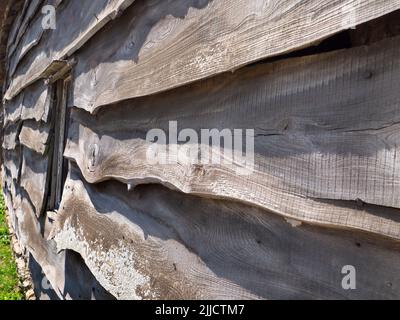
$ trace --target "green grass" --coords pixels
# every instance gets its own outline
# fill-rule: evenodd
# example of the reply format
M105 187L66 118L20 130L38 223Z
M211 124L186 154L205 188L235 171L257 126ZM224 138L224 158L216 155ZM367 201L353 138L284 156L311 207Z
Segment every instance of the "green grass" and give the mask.
M0 300L19 300L23 299L23 295L20 289L19 284L19 280L15 263L13 257L10 244L10 238L6 221L5 214L5 208L3 196L0 191Z

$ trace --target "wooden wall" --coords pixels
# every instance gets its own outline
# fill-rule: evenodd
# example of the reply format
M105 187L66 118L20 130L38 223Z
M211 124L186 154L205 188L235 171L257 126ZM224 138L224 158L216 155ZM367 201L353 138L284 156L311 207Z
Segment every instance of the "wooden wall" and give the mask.
M36 275L38 294L41 290L39 277L46 275L53 288L52 295L61 299L98 298L142 299L221 298L250 299L359 299L392 299L400 297L399 262L400 218L400 98L396 85L399 80L400 38L387 22L400 6L399 0L316 1L175 0L171 1L119 0L79 1L57 0L26 0L8 33L3 108L3 188L9 212L21 243L31 255L32 273ZM151 165L146 162L146 133L153 128L168 129L168 121L177 121L180 129L254 129L255 153L254 173L239 176L235 170L240 165ZM353 265L357 271L357 290L344 290L341 285L344 265ZM41 7L48 4L56 8L56 30L43 30ZM349 46L320 51L320 44L341 32L349 37ZM381 26L382 32L365 39L369 22ZM314 47L306 56L300 49ZM359 29L345 31L357 25Z

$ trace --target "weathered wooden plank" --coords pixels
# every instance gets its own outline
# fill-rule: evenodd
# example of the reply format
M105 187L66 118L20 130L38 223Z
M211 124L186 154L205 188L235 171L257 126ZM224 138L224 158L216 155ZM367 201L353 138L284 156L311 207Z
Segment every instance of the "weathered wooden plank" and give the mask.
M3 164L5 169L8 173L10 177L16 181L19 181L20 176L21 160L21 149L18 145L14 150L3 150Z
M18 223L16 219L16 216L13 207L11 192L13 180L9 172L8 173L3 164L1 172L1 180L3 196L5 205L8 211L8 213L9 219L14 230L17 231Z
M23 148L22 157L21 178L20 185L27 193L34 207L36 215L40 216L44 209L45 198L47 194L48 186L48 182L47 178L48 174L48 166L49 162L48 157L40 155L40 154L28 148Z
M33 119L37 121L42 121L47 122L49 119L52 101L52 87L47 85L43 82L39 81L39 82L33 84L29 89L29 95L27 94L24 95L23 106L21 116L21 120L26 120Z
M7 44L7 55L10 56L11 45L12 46L19 41L17 38L18 34L19 34L21 29L23 29L23 24L27 19L26 20L27 14L28 16L27 11L31 3L30 1L24 1L23 5L17 17L12 24L10 29L8 33ZM32 2L37 2L35 1L37 0L33 1Z
M11 150L15 149L18 143L18 137L22 126L23 125L19 122L15 123L12 123L4 128L3 131L3 143L2 147L7 150Z
M352 46L356 46L367 45L381 40L385 38L388 38L400 35L400 29L398 23L400 19L400 10L393 11L394 12L358 26L355 29L349 30L348 34L350 38L351 44Z
M27 88L26 92L21 92L16 98L11 101L6 101L4 104L4 125L15 122L19 120L28 120L33 119L37 121L42 121L47 122L49 118L52 100L52 86L48 86L42 81L38 81Z
M74 70L75 83L74 88L74 105L94 113L97 107L126 99L147 95L169 89L223 72L234 70L248 63L301 48L352 26L372 19L400 8L400 1L377 1L373 0L349 1L312 0L304 1L293 0L251 1L234 0L230 1L217 0L211 1L180 0L172 3L160 0L150 2L142 1L132 6L124 16L109 28L102 30L88 47L82 49L79 55L78 63Z
M43 284L49 285L44 281L47 280L51 287L60 299L71 299L75 300L86 299L109 299L113 298L98 282L93 276L77 254L69 250L67 251L57 252L54 241L44 238L42 234L45 231L36 218L33 209L23 192L19 197L19 205L15 211L18 220L19 238L20 243L27 249L41 268L43 275L40 279L35 279L39 284L38 290L43 290ZM46 279L42 278L46 275Z
M42 268L45 275L51 286L59 297L59 298L63 298L63 293L61 290L64 286L64 273L65 257L63 253L57 254L53 244L42 237L40 224L35 215L34 210L24 193L20 191L19 198L19 205L15 211L18 221L19 237L19 241L32 255Z
M250 67L233 74L224 75L165 93L124 102L102 109L94 116L76 108L72 109L68 141L64 155L77 162L86 180L93 183L109 179L116 179L133 185L158 182L181 191L205 196L231 198L256 205L288 217L312 223L360 229L400 239L400 226L397 220L398 210L394 210L394 214L382 215L376 207L363 207L362 202L400 209L400 165L398 161L400 132L400 96L393 86L400 80L400 37L378 43L370 47L364 47ZM242 165L236 158L233 162L217 148L210 150L208 141L201 146L229 161L226 165L224 161L193 164L181 161L171 164L153 163L146 156L152 142L146 140L146 133L155 128L160 128L169 136L169 123L177 119L178 130L191 127L200 138L202 129L231 129L254 129L255 158L254 170L247 175L237 174ZM174 157L176 143L169 141L165 151ZM356 201L346 206L324 200Z
M9 65L8 74L9 78L12 78L19 63L29 51L39 43L42 37L46 30L42 26L43 17L44 17L39 9L39 6L43 5L51 5L56 9L62 1L60 0L47 0L44 2L40 0L35 0L31 2L27 18L27 20L24 24L19 31L18 38L20 42L15 44L16 46L10 48L9 57L8 61ZM32 15L35 16L34 20L30 23L29 23L32 18Z
M42 283L45 275L42 268L32 255L29 256L29 270L32 278L35 294L38 300L56 300L60 299L67 300L114 300L115 298L104 290L98 282L93 276L90 271L84 263L81 257L76 253L69 250L65 252L65 261L63 267L64 276L62 280L57 281L64 286L57 289L61 294L57 295L55 291L47 287L43 287Z
M34 283L38 286L34 289L38 291L48 289L43 287L44 283L51 288L59 299L72 299L76 300L85 299L112 299L113 297L107 292L104 289L93 276L83 262L79 255L69 250L60 252L57 252L54 241L46 238L53 224L49 222L41 223L34 214L34 209L31 205L28 194L14 184L14 197L10 198L11 192L6 192L5 196L10 217L12 218L13 225L21 246L26 249L31 254L43 273L39 277L34 279ZM8 183L14 180L6 178L1 181Z
M20 121L16 122L12 122L4 128L3 137L3 149L10 150L14 150L19 143L43 155L47 150L48 145L50 136L50 124L42 122L37 122L33 120L27 120L22 122Z
M24 92L21 92L16 98L11 101L5 101L3 105L4 115L4 126L5 126L10 122L15 122L19 120L20 120L22 111L23 105Z
M68 93L70 86L70 78L60 83L60 96L58 108L57 121L58 131L57 129L56 147L55 154L58 155L54 157L55 162L55 171L57 179L55 185L55 204L57 208L60 203L62 195L63 185L63 175L65 170L64 166L65 160L63 154L65 147L66 127L67 117L68 97Z
M2 181L3 193L5 201L6 206L10 212L10 214L14 218L15 216L13 200L17 197L17 182L12 175L11 171L3 165L2 168ZM16 229L16 224L12 220L14 229Z
M19 134L19 142L23 145L37 152L43 156L46 152L48 148L50 134L49 136L50 130L50 124L41 123L34 121L24 121L23 125Z
M9 100L16 96L23 88L36 81L41 77L43 73L53 60L63 60L81 47L85 43L101 28L108 22L116 17L135 0L100 0L96 1L69 1L57 11L57 28L46 34L46 38L33 48L29 45L30 51L20 63L8 88L4 96L5 100ZM32 30L33 34L37 30L42 29L41 24L35 24L35 30ZM71 21L79 21L79 23L71 23Z
M1 18L0 23L0 62L1 66L0 71L0 84L1 86L5 85L6 72L5 71L7 67L6 55L7 47L7 39L13 23L18 16L18 12L23 11L23 6L24 0L2 0L0 6L0 14Z
M400 269L399 243L356 232L335 231L303 225L295 228L282 218L263 210L233 202L205 199L181 194L156 185L141 186L128 193L126 185L113 181L90 186L73 170L66 183L61 208L57 216L56 226L52 233L59 249L72 249L80 253L93 273L103 286L118 298L200 299L251 298L287 299L300 298L314 299L333 298L367 298L371 299L396 298L400 297L398 273ZM353 265L357 271L357 290L343 290L341 286L342 275L341 270L344 265Z
M80 300L116 300L113 296L105 290L89 270L81 256L77 253L70 250L65 250L65 278L63 291L65 299Z
M8 38L7 47L8 67L10 67L11 59L16 58L15 56L21 54L23 45L24 42L29 44L29 42L26 38L30 36L32 42L32 30L29 30L28 27L34 25L34 18L37 18L40 6L44 4L44 0L34 0L30 1L25 1L23 6L22 15L19 16L13 24ZM38 30L38 28L34 28L32 29Z

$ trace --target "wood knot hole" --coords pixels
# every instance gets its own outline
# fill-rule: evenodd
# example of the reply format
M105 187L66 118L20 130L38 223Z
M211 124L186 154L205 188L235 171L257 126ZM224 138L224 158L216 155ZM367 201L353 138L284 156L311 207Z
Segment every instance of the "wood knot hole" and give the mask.
M89 171L93 172L98 161L99 148L97 144L91 144L89 147L89 156L88 167Z

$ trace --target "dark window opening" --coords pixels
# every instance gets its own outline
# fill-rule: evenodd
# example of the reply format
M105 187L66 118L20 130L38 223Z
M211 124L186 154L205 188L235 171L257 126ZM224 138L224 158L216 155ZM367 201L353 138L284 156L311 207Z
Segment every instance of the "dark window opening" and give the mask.
M68 94L70 86L71 77L68 74L67 76L54 82L54 96L55 98L53 106L53 139L51 151L52 153L51 169L50 174L50 189L48 205L48 210L57 210L60 205L64 184L66 179L68 163L66 159L63 156L66 141L67 131L67 124L69 119L68 104Z

